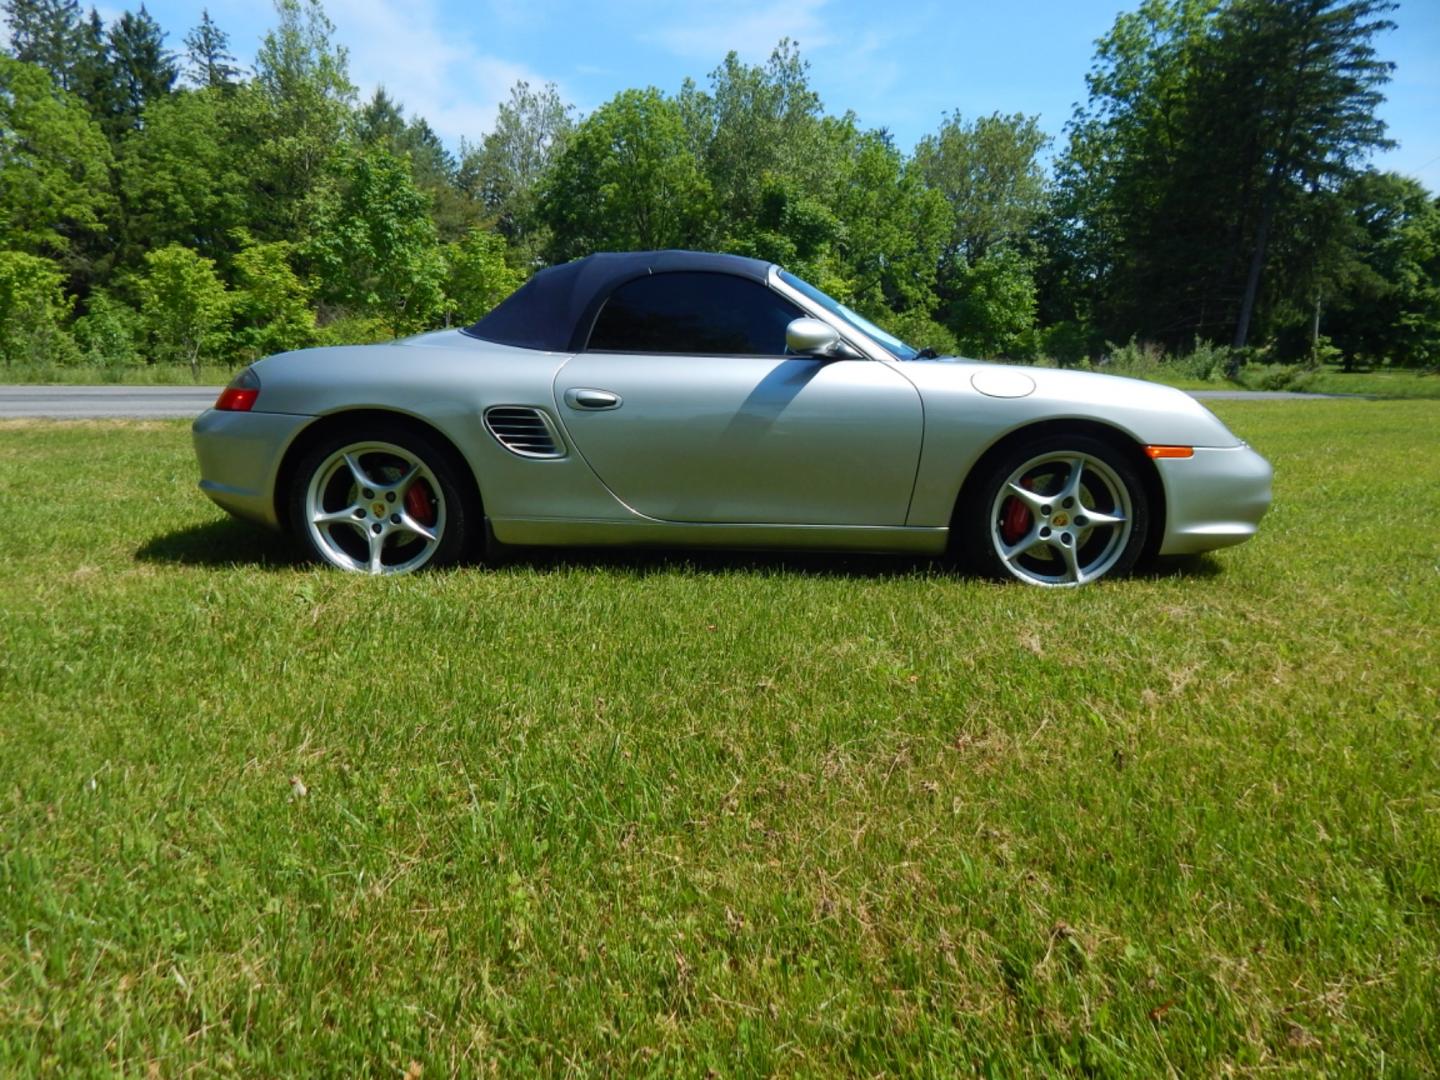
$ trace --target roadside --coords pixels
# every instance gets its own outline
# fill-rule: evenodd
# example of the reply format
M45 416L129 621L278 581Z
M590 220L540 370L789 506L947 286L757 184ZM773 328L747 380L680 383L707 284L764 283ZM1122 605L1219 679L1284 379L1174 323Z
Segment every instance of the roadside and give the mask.
M215 402L220 386L56 386L0 385L0 419L191 419ZM1323 399L1354 395L1338 395L1303 392L1217 389L1186 391L1198 399L1221 400L1288 400Z
M1129 368L1110 364L1093 369L1102 373L1154 381L1184 390L1212 395L1219 393L1289 391L1304 395L1376 397L1390 399L1440 399L1440 374L1410 369L1381 369L1347 372L1334 364L1313 372L1267 365L1243 369L1237 379L1206 380L1169 369L1162 364ZM147 365L135 367L12 367L0 371L0 379L13 386L71 386L79 388L146 386L174 386L209 393L212 399L218 391L210 388L225 384L235 372L234 368L210 365L202 366L197 380L186 366Z

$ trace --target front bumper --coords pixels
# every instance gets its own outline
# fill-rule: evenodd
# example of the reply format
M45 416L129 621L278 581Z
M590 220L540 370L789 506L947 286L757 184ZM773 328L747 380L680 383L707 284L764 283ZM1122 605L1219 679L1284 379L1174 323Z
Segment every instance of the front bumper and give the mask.
M200 468L199 487L211 500L231 514L274 528L282 526L276 514L275 484L284 454L296 436L314 417L303 415L275 413L218 411L211 409L201 414L192 425L192 437Z
M1189 555L1238 544L1253 536L1270 505L1273 470L1269 463L1251 448L1245 445L1229 448L1196 447L1192 458L1156 460L1167 497L1166 526L1159 555Z

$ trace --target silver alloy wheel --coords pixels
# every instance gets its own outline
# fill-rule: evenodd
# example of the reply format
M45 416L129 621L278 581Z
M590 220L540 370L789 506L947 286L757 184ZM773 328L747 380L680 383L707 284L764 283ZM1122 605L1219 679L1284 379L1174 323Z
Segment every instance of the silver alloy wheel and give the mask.
M390 442L368 441L349 444L333 452L312 474L305 500L305 519L318 552L329 562L345 570L374 574L399 574L417 569L434 557L446 525L445 501L439 481L427 465L412 452Z
M1092 455L1077 453L1049 453L1030 460L1014 471L1000 488L991 507L990 525L993 544L1004 566L1021 581L1044 586L1076 586L1099 578L1112 568L1125 552L1133 527L1131 499L1126 485L1107 463ZM1023 522L1023 535L1012 536Z

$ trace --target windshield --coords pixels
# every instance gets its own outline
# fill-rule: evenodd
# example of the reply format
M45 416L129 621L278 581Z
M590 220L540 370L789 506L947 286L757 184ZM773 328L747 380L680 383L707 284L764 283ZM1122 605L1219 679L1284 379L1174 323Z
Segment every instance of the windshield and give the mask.
M915 359L919 355L919 351L906 344L847 307L808 283L784 270L779 270L779 277L788 285L800 292L830 313L838 317L878 342L902 361Z

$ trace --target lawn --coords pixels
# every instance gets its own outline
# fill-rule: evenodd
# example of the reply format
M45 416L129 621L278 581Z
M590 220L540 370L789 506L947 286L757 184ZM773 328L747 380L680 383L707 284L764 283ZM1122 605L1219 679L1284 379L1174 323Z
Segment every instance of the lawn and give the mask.
M1440 1073L1440 532L1440 404L1306 401L1216 403L1224 419L1275 461L1277 505L1255 542L1166 573L1059 593L972 580L930 562L857 558L534 555L503 566L376 581L293 564L273 539L223 518L200 497L182 423L0 423L0 504L12 526L0 600L0 1074L276 1075L629 1074L665 1075L1330 1073L1420 1077Z

